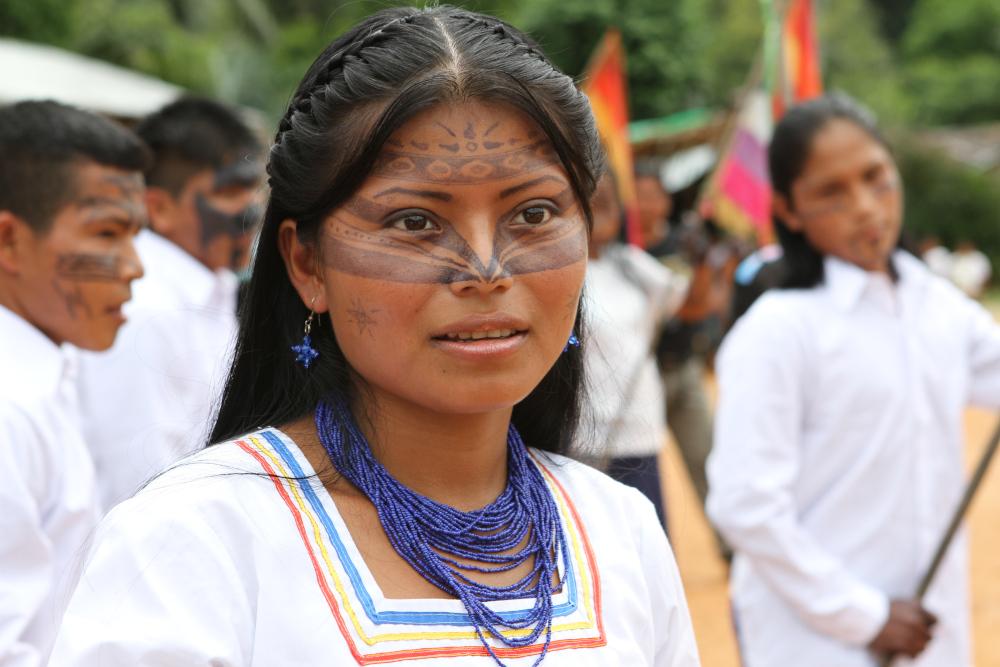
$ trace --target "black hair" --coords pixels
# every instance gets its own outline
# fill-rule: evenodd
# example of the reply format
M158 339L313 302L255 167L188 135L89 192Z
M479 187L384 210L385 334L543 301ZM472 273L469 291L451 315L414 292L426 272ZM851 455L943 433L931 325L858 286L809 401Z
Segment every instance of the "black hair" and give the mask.
M219 102L209 99L189 96L180 98L147 117L137 126L136 131L152 150L154 159L146 174L147 185L162 188L177 197L192 176L205 169L219 169L239 160L257 160L262 147L256 136L236 111Z
M149 150L135 134L123 126L107 118L52 101L26 101L0 107L0 210L9 211L23 220L38 234L48 231L57 212L75 197L75 169L89 161L105 166L141 173L149 163Z
M809 157L814 137L832 120L845 120L851 122L889 150L889 146L880 132L874 115L862 105L844 93L837 92L821 96L790 107L775 128L768 150L768 163L773 191L784 197L793 208L792 186L801 173ZM780 286L788 288L808 288L820 284L824 277L823 256L811 246L803 233L792 231L779 216L773 215L773 224L783 250L784 277Z
M267 166L270 191L246 298L239 314L239 332L232 366L210 441L221 442L265 425L279 425L310 414L321 400L332 395L353 405L358 386L329 326L313 328L313 343L322 356L307 370L294 363L289 347L299 341L308 312L289 280L278 246L278 231L282 220L295 219L300 240L316 244L322 221L362 186L389 136L420 111L445 103L481 100L509 105L528 116L545 134L564 167L587 222L591 224L589 202L604 159L588 101L570 78L557 70L527 36L499 19L452 7L440 6L426 9L394 8L375 13L333 41L308 69L279 125ZM531 394L514 407L512 421L530 447L565 453L574 437L584 376L581 347L564 352ZM581 315L573 327L580 337Z

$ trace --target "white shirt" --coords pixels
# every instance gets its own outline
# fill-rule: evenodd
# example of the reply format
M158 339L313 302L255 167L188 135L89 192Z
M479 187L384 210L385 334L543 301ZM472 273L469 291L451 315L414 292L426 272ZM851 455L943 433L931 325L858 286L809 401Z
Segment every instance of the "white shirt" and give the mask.
M210 421L229 366L236 325L235 318L236 278L229 270L214 273L170 241L150 231L142 231L135 242L146 276L133 284L134 299L126 306L127 323L122 327L112 349L103 353L81 353L80 391L85 439L93 454L102 502L108 509L136 491L147 479L205 443Z
M100 515L91 461L79 431L72 351L60 349L32 325L0 305L0 663L6 667L34 667L45 662L76 575L76 562Z
M806 656L810 667L874 667L877 663L864 648L887 621L889 598L911 598L963 491L962 418L966 404L1000 406L1000 329L985 310L909 255L898 251L893 257L898 283L830 257L825 261L825 283L808 290L771 290L759 300L725 339L716 364L720 391L713 451L709 460L708 513L737 552L732 571L732 593L746 667L799 665ZM924 603L940 619L929 647L913 665L924 667L971 667L966 543L962 536L951 549Z
M102 523L53 652L52 667L187 667L192 665L241 666L379 664L388 660L400 665L495 665L478 640L460 601L443 599L387 599L373 578L334 503L293 441L276 429L266 429L235 441L210 447L165 473L134 497L115 508ZM553 598L553 631L544 667L695 667L699 664L692 628L675 562L651 504L638 493L575 461L533 452L559 507L571 565L561 573L566 584ZM505 664L526 667L536 660L541 640L519 657L505 657ZM490 603L496 611L525 609L534 599Z
M661 451L666 424L664 392L651 347L660 322L678 309L687 289L687 281L679 278L641 249L621 244L607 246L599 258L589 260L585 284L586 342L587 402L581 437L586 440L592 437L602 452L614 457L652 456ZM581 445L586 452L588 443L584 441Z

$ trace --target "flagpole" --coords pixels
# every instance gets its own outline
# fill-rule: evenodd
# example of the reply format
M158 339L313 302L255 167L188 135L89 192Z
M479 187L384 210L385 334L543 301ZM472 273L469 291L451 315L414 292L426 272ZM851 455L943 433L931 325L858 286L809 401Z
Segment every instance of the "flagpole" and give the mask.
M954 512L950 522L940 541L929 566L916 589L915 600L921 603L935 577L946 554L970 506L972 501L982 482L1000 443L1000 421L998 421L996 428L981 457L972 476L966 486L962 499ZM883 657L880 662L881 667L888 667L893 664L895 657L894 653Z
M712 194L717 186L719 175L724 163L723 158L727 149L730 144L742 110L750 93L760 84L763 74L764 49L759 49L752 64L750 72L744 84L737 93L735 103L724 124L717 147L718 158L712 172L701 188L695 210L699 212L703 210L704 200Z

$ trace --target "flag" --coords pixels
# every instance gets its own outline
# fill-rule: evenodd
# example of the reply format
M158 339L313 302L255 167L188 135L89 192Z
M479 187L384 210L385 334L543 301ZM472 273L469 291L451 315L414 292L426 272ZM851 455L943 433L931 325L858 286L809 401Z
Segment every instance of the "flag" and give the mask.
M765 91L755 87L745 97L729 138L728 144L710 181L700 209L703 216L712 218L722 227L741 237L755 237L759 246L774 242L771 221L771 191L767 163L767 146L771 136L772 124L769 97Z
M739 108L719 161L699 205L699 211L705 217L710 217L732 233L745 237L754 236L760 246L774 241L771 219L771 191L767 163L767 150L775 119L780 118L788 104L811 98L822 93L817 39L814 30L812 0L787 0L784 13L776 11L772 0L762 0L765 25L762 64L763 72L756 68Z
M585 71L581 89L588 96L599 133L607 154L609 168L615 181L625 216L625 227L627 240L634 245L640 245L637 195L635 186L632 150L628 133L629 112L628 107L625 58L620 33L615 29L609 29L592 56Z
M775 85L772 89L774 118L780 118L788 104L809 99L822 94L822 85L819 62L818 41L816 36L812 0L789 0L781 25L779 45L780 49L775 80Z

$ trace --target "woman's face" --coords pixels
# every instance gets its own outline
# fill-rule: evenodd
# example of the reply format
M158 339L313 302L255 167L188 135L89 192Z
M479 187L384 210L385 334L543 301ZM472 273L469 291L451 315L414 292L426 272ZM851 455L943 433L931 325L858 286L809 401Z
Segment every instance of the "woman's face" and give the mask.
M891 156L884 146L852 121L836 119L827 123L813 138L809 156L800 175L792 184L790 203L776 197L778 214L792 230L802 232L813 247L823 254L838 257L868 271L887 271L889 258L898 241L902 219L902 197L899 176Z
M415 116L389 139L373 170L356 195L324 220L319 251L322 289L314 309L328 309L338 343L352 367L376 391L439 413L471 413L511 408L538 384L563 351L575 320L587 255L586 223L565 172L543 133L523 114L507 107L474 103L432 108Z

